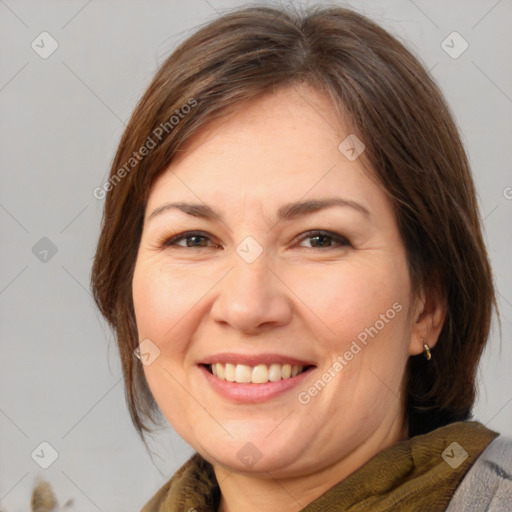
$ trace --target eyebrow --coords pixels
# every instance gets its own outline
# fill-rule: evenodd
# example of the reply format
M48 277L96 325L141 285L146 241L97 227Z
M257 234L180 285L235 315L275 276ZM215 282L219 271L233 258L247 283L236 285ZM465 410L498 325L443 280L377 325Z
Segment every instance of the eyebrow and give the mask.
M349 207L355 210L369 219L373 216L366 207L355 201L338 197L333 198L326 198L294 202L286 204L279 208L277 215L278 221L288 221L305 216L308 214L336 206L341 207ZM216 220L223 223L225 222L222 214L206 204L181 202L171 202L163 205L155 209L147 218L147 222L164 212L173 209L177 209L189 215L209 220Z

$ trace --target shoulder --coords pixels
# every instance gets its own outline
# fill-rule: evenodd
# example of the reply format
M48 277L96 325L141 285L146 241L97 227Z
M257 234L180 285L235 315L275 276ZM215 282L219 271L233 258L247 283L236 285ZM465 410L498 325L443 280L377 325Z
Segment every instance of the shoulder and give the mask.
M487 447L475 461L457 489L446 512L512 512L512 436L498 435Z

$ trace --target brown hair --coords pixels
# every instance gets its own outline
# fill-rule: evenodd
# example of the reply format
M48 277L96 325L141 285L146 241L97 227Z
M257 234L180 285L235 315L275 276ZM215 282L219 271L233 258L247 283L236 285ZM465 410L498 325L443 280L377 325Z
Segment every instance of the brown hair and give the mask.
M284 9L255 6L234 11L206 24L185 41L164 62L138 104L123 135L110 171L102 225L91 278L95 301L116 334L123 370L126 396L132 421L144 442L145 420L160 412L146 382L141 363L133 356L138 340L131 289L133 272L142 229L145 206L152 182L168 165L188 138L214 119L277 87L290 87L305 82L327 93L340 115L345 111L355 133L367 146L364 155L392 202L406 251L413 290L435 286L447 300L447 317L430 362L421 356L410 356L406 372L406 413L410 436L424 433L449 423L470 418L474 398L477 366L488 336L493 305L496 306L492 276L480 226L480 217L468 161L452 116L438 87L415 57L394 37L360 14L341 7L314 7L301 14Z

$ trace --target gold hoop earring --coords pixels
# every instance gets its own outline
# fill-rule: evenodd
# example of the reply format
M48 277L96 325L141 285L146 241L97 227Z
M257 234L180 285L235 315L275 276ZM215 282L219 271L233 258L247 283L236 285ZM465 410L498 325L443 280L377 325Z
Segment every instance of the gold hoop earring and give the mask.
M424 355L425 357L428 361L431 360L431 353L430 348L428 344L424 343L424 339L422 337L422 340L424 348Z

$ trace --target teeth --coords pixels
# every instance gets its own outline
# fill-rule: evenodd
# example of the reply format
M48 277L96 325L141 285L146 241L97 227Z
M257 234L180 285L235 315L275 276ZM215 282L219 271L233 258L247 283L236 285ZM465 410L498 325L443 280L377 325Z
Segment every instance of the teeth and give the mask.
M280 380L281 380L282 373L281 369L281 365L277 364L271 364L270 366L268 375L269 381L274 382Z
M252 377L251 382L254 383L264 383L268 382L268 377L269 371L267 366L263 364L259 364L261 365L255 366L252 370ZM215 366L219 366L217 365L212 365Z
M283 365L274 363L269 366L262 364L253 367L243 364L219 363L211 364L211 371L217 378L231 382L260 384L269 382L273 382L297 376L304 370L304 366L285 364Z
M238 364L237 366L236 364L235 375L235 382L240 383L247 383L251 382L252 375L252 371L251 367L246 365Z
M235 369L236 369L235 365L228 363L225 366L225 380L229 381L230 382L234 382L235 380Z

